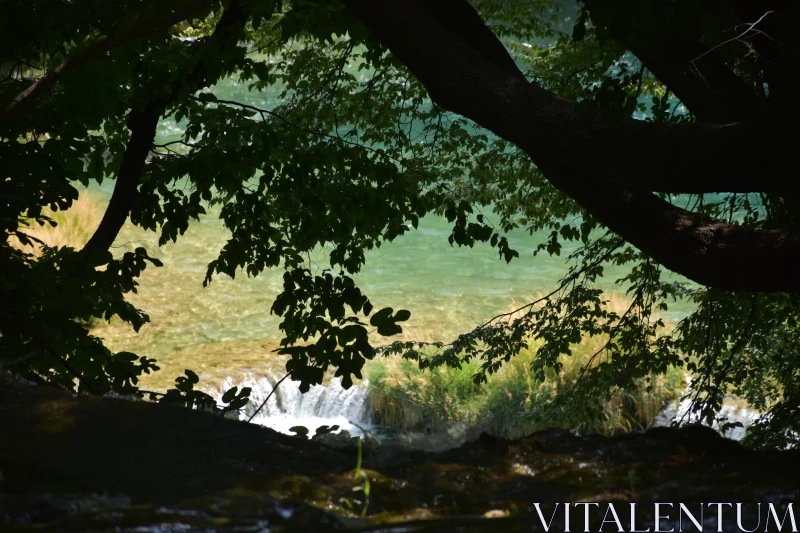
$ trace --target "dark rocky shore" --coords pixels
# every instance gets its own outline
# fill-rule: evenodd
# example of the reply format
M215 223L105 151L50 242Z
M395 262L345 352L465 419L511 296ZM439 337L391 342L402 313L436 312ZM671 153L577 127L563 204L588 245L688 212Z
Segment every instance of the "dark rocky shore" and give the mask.
M523 531L542 530L533 504L539 502L549 518L555 502L612 502L621 510L634 501L641 509L641 524L647 523L653 502L680 502L698 509L704 501L787 504L800 498L800 452L753 452L702 427L651 430L644 434L607 438L598 436L576 437L562 431L548 431L511 441L485 436L454 449L438 453L414 451L397 446L366 444L362 466L370 483L366 502L363 476L355 477L356 443L342 447L280 434L262 427L171 406L94 397L77 397L61 391L5 380L0 384L0 530L75 531L322 531L338 529L397 531Z

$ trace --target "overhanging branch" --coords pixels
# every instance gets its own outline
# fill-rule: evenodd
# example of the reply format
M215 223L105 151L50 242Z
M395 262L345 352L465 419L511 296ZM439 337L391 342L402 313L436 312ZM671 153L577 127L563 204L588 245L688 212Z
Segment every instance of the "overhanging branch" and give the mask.
M778 230L755 230L722 222L672 205L651 193L625 190L611 183L591 179L576 179L572 173L562 173L560 168L548 166L539 168L555 186L570 196L603 224L667 268L703 285L724 289L760 292L800 292L800 234Z
M783 169L789 162L797 135L786 126L791 120L777 110L763 113L749 121L730 124L653 124L631 119L610 123L578 113L575 102L560 97L526 80L519 70L510 68L508 62L494 62L479 50L497 47L496 38L489 32L471 32L471 43L449 30L421 0L344 0L370 30L416 75L439 105L469 118L525 150L536 163L566 161L571 170L583 176L603 176L626 189L678 193L785 191L796 186L783 178ZM482 21L472 9L473 22Z
M72 71L101 56L107 52L134 40L150 36L162 30L186 19L199 10L211 4L216 0L195 0L177 10L157 18L140 21L135 25L125 30L96 42L79 52L48 72L41 78L32 84L11 101L0 113L0 123L6 120L35 99L37 95L53 85L68 72Z
M134 202L144 165L154 139L158 121L165 108L184 90L191 93L209 84L209 70L220 71L200 61L187 76L174 82L168 96L155 99L142 111L134 110L129 117L128 124L132 134L126 149L113 194L100 225L82 251L84 252L106 250L110 247L127 219ZM239 32L243 30L248 15L242 8L240 0L232 0L207 42L198 44L221 48L237 45Z
M755 92L707 47L700 43L699 29L678 18L673 5L653 0L633 0L610 2L587 0L586 4L594 22L608 27L614 37L637 56L658 79L668 86L700 121L722 124L735 122L754 116L758 110L758 103Z
M654 124L633 120L611 123L577 114L575 104L528 82L516 68L511 69L506 61L499 63L480 50L496 49L497 38L484 32L470 32L471 42L466 42L463 35L451 31L419 0L344 0L367 27L420 79L438 104L471 119L524 150L554 185L573 198L598 220L668 268L702 284L715 287L765 292L800 291L796 265L800 264L800 235L776 230L753 230L716 221L675 207L653 195L652 191L684 193L778 191L794 190L796 184L785 181L783 167L792 156L796 135L786 130L787 119L771 109L746 122L724 125L696 123L676 125ZM472 18L481 20L473 9Z

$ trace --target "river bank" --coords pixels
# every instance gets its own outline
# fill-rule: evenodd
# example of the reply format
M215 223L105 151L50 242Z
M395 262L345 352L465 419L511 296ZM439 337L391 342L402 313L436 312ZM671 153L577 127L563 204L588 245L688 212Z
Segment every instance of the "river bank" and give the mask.
M688 504L712 501L789 503L797 499L800 452L753 452L704 428L656 429L640 434L609 438L598 436L576 437L564 431L549 430L514 440L482 436L455 449L433 453L367 443L361 465L369 483L369 501L364 498L364 476L355 476L358 453L355 442L337 437L338 445L286 436L263 427L169 406L96 397L76 397L65 392L5 380L0 387L0 526L12 530L65 531L317 531L345 528L373 529L378 524L412 523L411 531L452 531L457 523L462 531L529 531L537 519L533 503L588 502L642 503L642 509L652 508L648 502L680 502Z

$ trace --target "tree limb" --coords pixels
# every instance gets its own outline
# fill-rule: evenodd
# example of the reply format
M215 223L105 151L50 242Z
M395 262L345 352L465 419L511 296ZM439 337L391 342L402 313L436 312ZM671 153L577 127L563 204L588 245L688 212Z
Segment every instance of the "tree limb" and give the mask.
M169 96L155 99L142 111L133 110L129 116L128 124L132 134L127 146L109 205L97 230L82 250L84 252L107 250L113 243L128 217L135 200L139 183L146 159L154 140L158 121L165 108L178 97L181 91L192 93L208 84L210 66L200 61L186 78L175 81L171 86ZM240 0L231 0L213 33L204 44L221 48L236 45L238 41L238 34L244 27L248 14L242 9Z
M543 173L556 187L570 196L603 224L667 268L703 285L722 289L764 292L800 292L800 234L779 230L756 230L725 223L675 206L648 192L624 190L612 183L591 179L576 179L572 171L564 172L557 167L539 166Z
M41 78L32 84L11 101L0 113L0 123L11 117L23 107L33 101L37 95L53 85L65 74L83 65L109 51L134 40L150 36L189 17L199 10L211 4L216 0L195 0L182 8L157 18L140 21L135 25L113 36L109 36L90 45L48 72Z
M629 119L613 123L578 113L575 102L562 98L526 80L522 73L507 62L494 62L478 50L498 47L499 42L491 32L472 32L469 43L449 30L421 0L344 0L359 18L424 84L437 104L471 119L525 150L537 162L565 162L575 172L585 176L601 176L632 190L678 193L784 191L797 185L785 181L782 171L794 150L796 134L788 131L789 118L775 110L765 112L750 120L732 124L655 124ZM478 44L492 38L494 43ZM472 17L481 20L472 9Z
M800 21L800 6L796 0L762 0L755 2L748 0L716 0L716 4L721 4L721 8L730 10L736 23L730 30L732 36L740 34L742 29L747 28L747 44L757 56L769 88L770 99L778 99L790 105L794 102L796 89L795 75L800 65L800 39L797 32L797 28Z
M113 243L126 220L133 205L141 175L144 167L147 155L154 141L157 125L164 106L152 104L145 109L132 111L128 118L128 126L131 132L131 137L127 145L109 204L99 226L82 250L84 252L108 250Z
M606 26L615 38L636 55L658 79L668 86L700 121L720 124L731 123L751 117L758 111L758 103L755 92L707 47L700 43L699 29L679 19L672 9L672 4L650 0L635 0L608 2L600 0L588 0L586 4L594 22Z
M471 119L524 149L550 182L577 201L598 220L668 268L702 284L715 287L766 292L799 291L800 235L774 230L754 230L728 224L677 208L653 195L650 191L685 192L733 191L746 192L795 186L781 183L783 172L773 164L790 154L791 136L781 128L774 113L763 114L751 121L729 125L662 125L629 120L613 124L578 115L574 103L527 82L518 69L491 61L481 50L493 45L475 46L474 41L488 39L486 32L472 32L470 45L441 25L420 0L344 0L368 28L421 80L436 103Z

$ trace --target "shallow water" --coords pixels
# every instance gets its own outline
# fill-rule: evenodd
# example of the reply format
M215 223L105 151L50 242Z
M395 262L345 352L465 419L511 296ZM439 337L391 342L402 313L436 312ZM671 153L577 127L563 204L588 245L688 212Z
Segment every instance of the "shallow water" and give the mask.
M207 266L230 235L212 210L189 228L177 243L157 247L158 236L127 224L114 244L118 251L144 245L165 263L162 268L149 267L143 274L138 294L131 295L131 301L150 315L151 321L138 334L122 323L103 324L95 330L113 351L124 350L157 359L162 371L143 378L143 386L154 389L167 389L184 369L191 368L201 376L201 388L213 393L229 376L234 383L250 375L283 375L284 360L272 353L281 338L278 317L269 313L272 302L282 288L282 269L273 269L251 279L242 273L233 280L220 275L206 288L201 287ZM553 289L568 270L563 258L574 248L565 245L561 257L533 256L535 248L546 236L517 230L507 235L511 245L521 256L507 265L489 245L478 244L473 248L451 247L447 241L451 227L442 217L428 216L421 221L419 229L367 253L366 267L354 278L377 309L385 306L408 309L412 315L400 338L419 340L449 340L498 314L518 307ZM272 108L276 103L276 92L248 93L245 86L229 80L213 89L220 97ZM159 125L159 142L176 139L183 129L169 118ZM663 316L674 323L690 311L687 305L673 305ZM624 272L608 268L603 289L621 291L612 282ZM91 190L101 203L108 200L112 183ZM312 268L321 270L325 264L325 250L319 250L312 258ZM396 339L375 339L378 344Z

